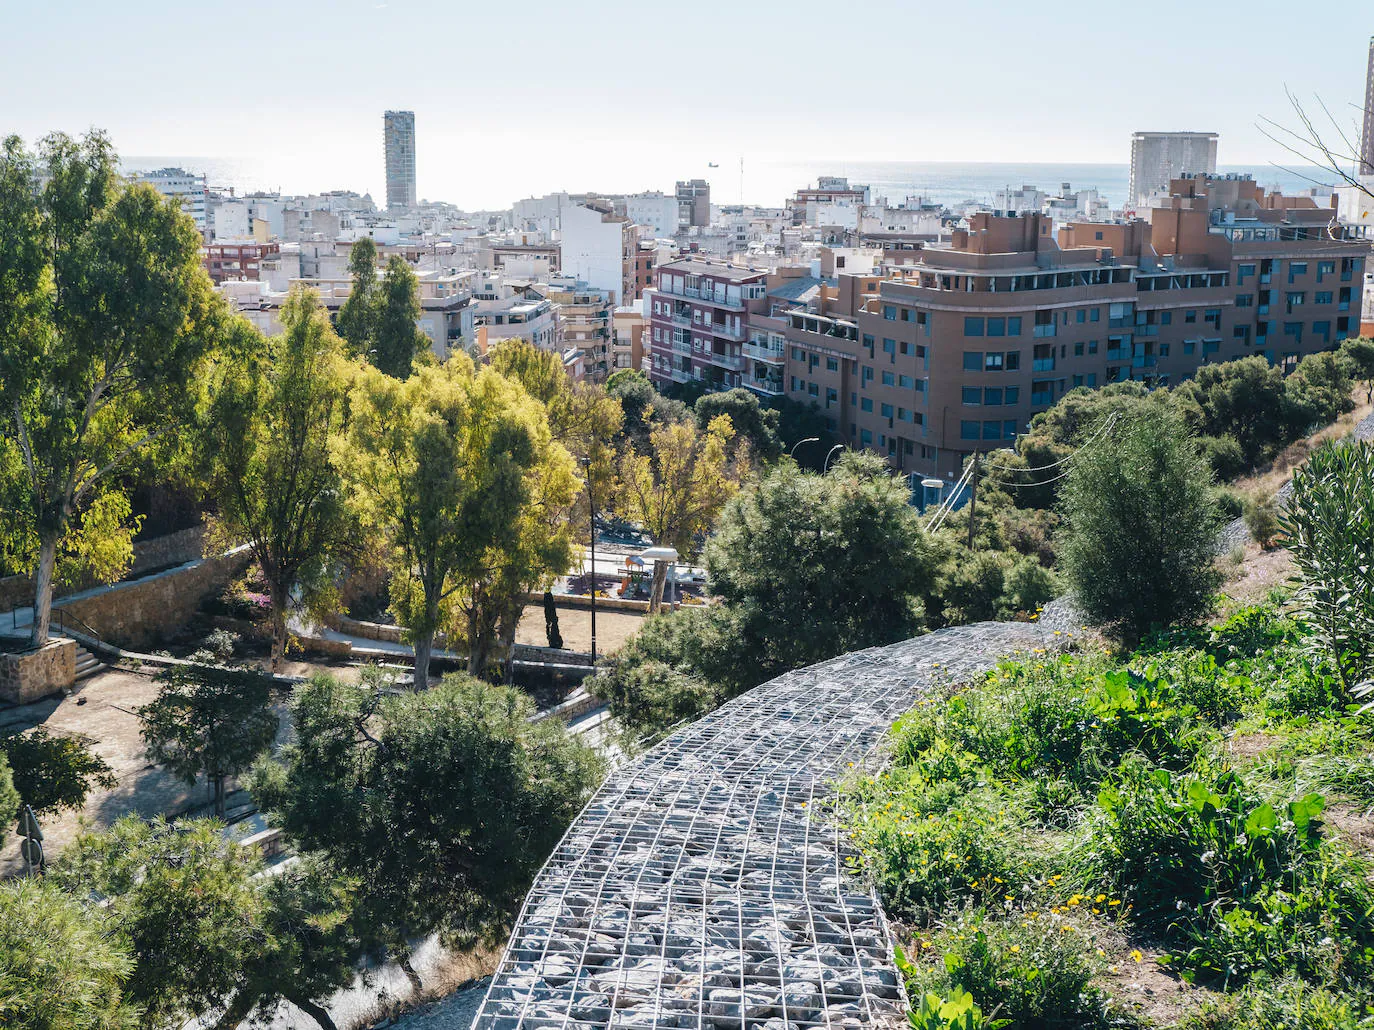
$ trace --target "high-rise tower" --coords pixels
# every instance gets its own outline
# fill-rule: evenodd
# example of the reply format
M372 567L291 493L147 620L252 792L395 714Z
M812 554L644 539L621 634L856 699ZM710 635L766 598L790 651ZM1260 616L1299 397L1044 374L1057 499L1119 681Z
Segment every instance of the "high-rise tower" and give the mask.
M1359 167L1359 173L1364 176L1374 176L1374 37L1371 37L1368 62L1366 91L1364 103L1363 126Z
M416 201L415 121L413 111L386 111L384 117L384 129L386 176L386 196L388 209L397 210L414 208Z

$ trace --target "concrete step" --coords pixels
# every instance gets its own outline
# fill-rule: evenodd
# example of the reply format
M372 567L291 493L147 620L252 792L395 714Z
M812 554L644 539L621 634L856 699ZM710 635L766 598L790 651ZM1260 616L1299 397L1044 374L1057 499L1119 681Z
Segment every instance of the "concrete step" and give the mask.
M80 681L104 669L103 663L94 655L78 643L76 650L76 680Z

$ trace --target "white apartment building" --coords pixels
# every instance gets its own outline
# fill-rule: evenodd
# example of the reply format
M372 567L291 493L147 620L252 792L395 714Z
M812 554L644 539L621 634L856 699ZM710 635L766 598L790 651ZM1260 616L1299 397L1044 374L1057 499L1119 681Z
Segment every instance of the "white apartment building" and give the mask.
M522 339L543 350L552 351L557 350L556 319L553 305L538 288L528 283L491 273L480 273L473 279L472 306L476 341L484 354L504 340Z
M628 195L624 197L625 211L630 221L646 229L653 238L672 238L678 230L679 203L675 195L667 195L656 191Z
M627 262L632 276L634 255L639 240L630 220L592 207L575 204L562 210L560 240L560 272L605 293L615 302L627 296Z
M1186 174L1216 173L1218 134L1210 132L1137 132L1132 136L1130 175L1126 205L1128 210L1147 207L1152 194L1168 187L1170 181Z
M164 196L179 198L185 211L193 218L198 229L204 234L208 228L206 200L206 178L177 167L169 167L152 171L134 172L129 177L130 181L149 184Z

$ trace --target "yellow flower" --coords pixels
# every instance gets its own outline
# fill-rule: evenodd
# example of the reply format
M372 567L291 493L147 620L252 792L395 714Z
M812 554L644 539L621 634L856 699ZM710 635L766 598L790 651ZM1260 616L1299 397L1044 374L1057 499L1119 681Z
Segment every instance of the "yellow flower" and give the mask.
M1143 959L1143 953L1138 949L1133 949L1129 954L1130 958L1137 963L1140 963Z
M1004 895L1004 900L1009 902L1014 900L1014 895L1009 894Z
M1106 903L1110 906L1119 906L1121 901L1117 900L1111 900Z
M1018 953L1020 949L1018 945L1012 944L1009 950L1013 953Z
M1105 894L1098 894L1094 900L1099 904L1106 900Z

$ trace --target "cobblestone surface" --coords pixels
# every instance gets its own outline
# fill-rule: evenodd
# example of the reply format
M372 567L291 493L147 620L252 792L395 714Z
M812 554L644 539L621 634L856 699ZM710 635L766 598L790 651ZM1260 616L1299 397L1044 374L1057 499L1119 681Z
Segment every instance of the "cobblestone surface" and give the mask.
M517 1027L755 1027L784 1030L823 1026L898 1026L905 1008L882 912L866 881L844 872L849 850L834 822L822 813L836 779L852 768L880 764L879 744L892 721L935 685L972 678L1012 652L1055 646L1074 614L1052 607L1041 624L985 623L948 629L894 645L858 652L784 675L728 703L613 773L578 818L537 878L474 1025L483 1030L513 1030Z

